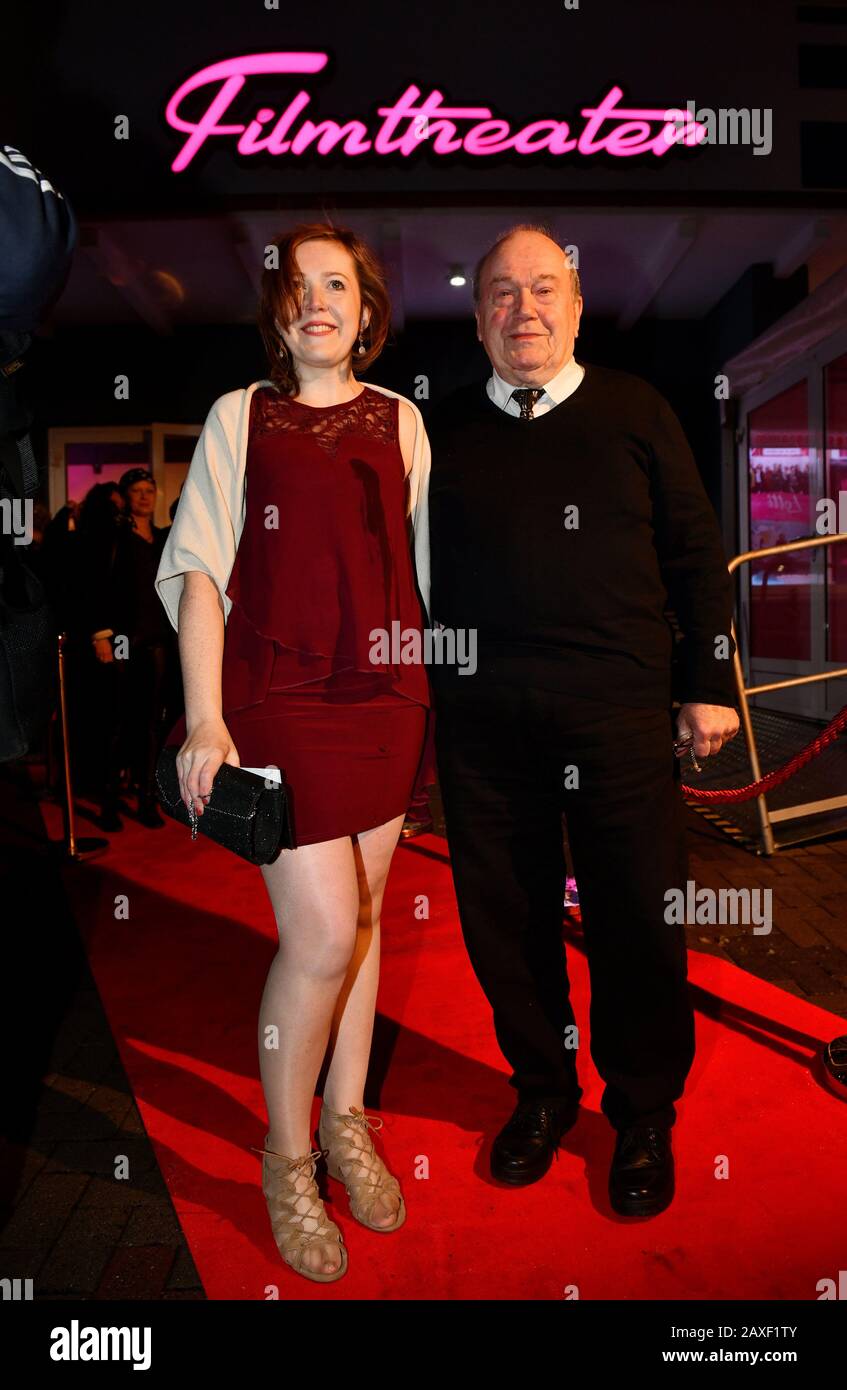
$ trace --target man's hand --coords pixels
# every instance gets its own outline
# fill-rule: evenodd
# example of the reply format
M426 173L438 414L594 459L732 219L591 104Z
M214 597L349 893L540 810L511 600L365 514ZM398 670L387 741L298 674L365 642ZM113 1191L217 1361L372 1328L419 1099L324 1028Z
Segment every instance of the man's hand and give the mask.
M681 706L677 719L677 737L682 738L689 734L694 734L693 753L698 758L719 752L722 746L737 734L740 724L737 712L733 708L700 703L686 703Z

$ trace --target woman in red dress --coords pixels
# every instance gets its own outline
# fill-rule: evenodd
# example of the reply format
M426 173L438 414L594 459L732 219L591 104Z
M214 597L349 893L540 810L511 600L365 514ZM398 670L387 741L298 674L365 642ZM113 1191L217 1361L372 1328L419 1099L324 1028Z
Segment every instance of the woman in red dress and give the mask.
M388 334L389 304L383 276L371 252L350 231L315 224L277 238L279 269L264 270L260 327L271 360L270 384L254 390L250 402L244 525L226 592L233 604L224 631L219 596L209 575L198 570L185 573L185 618L179 632L187 712L167 741L181 743L177 766L183 799L200 813L222 762L285 781L296 843L262 869L281 938L260 1005L258 1055L269 1120L263 1155L263 1186L280 1255L300 1274L323 1282L340 1278L348 1266L342 1234L324 1210L315 1182L316 1161L325 1151L329 1173L345 1182L353 1216L374 1231L395 1231L406 1218L401 1188L375 1150L363 1098L374 1024L380 953L380 911L390 862L401 831L424 747L430 697L426 668L375 649L373 633L423 627L406 522L406 481L411 468L417 413L407 400L359 383L353 376L376 358ZM309 1124L316 1083L326 1054L329 1058L319 1130L321 1150L313 1153Z

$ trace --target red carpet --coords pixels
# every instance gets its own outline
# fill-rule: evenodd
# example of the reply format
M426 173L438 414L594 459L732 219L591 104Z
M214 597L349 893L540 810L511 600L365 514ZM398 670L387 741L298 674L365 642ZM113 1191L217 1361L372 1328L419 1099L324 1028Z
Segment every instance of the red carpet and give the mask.
M585 1046L580 1060L585 1110L545 1180L514 1191L493 1185L487 1170L489 1143L515 1103L481 993L463 951L445 841L429 835L397 849L383 917L383 969L368 1108L384 1114L383 1152L404 1187L409 1216L403 1231L388 1237L366 1231L349 1216L343 1187L329 1181L329 1210L344 1232L350 1259L349 1273L335 1285L316 1285L286 1270L275 1249L260 1184L260 1159L248 1146L262 1144L266 1123L256 1055L256 1013L277 933L259 871L175 825L150 833L129 821L102 858L65 871L65 880L124 1063L209 1299L266 1299L269 1285L284 1299L561 1299L572 1285L583 1299L816 1299L818 1280L837 1277L846 1255L843 1180L847 1141L847 1105L821 1087L809 1069L816 1045L845 1030L845 1022L714 958L689 953L697 1016L698 1052L674 1133L678 1195L667 1212L647 1223L618 1218L609 1207L605 1188L614 1135L598 1108L602 1088ZM587 970L578 938L568 949L576 1019L587 1038ZM429 896L430 920L415 917L416 898ZM127 920L114 916L119 894L128 898ZM721 1155L728 1159L728 1180L714 1177ZM59 837L58 817L47 807L51 836Z

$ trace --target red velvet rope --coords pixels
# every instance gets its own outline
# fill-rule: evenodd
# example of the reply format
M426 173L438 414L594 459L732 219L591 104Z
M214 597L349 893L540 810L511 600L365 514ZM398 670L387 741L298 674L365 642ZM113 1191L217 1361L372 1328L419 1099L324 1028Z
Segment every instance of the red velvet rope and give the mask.
M739 788L710 790L700 789L683 784L681 790L685 796L698 801L727 802L739 802L749 800L781 784L820 753L828 745L833 742L847 722L847 706L845 706L815 740L797 754L781 768L769 773L758 781Z

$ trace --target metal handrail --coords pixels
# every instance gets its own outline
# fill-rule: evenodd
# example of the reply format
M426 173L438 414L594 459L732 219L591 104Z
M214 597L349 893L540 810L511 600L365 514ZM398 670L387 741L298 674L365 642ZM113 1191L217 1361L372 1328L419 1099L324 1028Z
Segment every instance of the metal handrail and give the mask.
M755 686L746 687L734 622L731 629L735 647L733 661L743 729L746 738L753 781L759 781L762 776L750 712L748 696L817 682L847 677L847 667ZM736 556L729 562L728 569L731 575L743 564L767 556L847 542L847 533L838 533L824 537L816 537L744 552ZM772 820L786 820L800 818L791 811L810 812L808 807L787 808L773 815L769 814L765 793L760 793L756 800L761 834L762 849L765 855L772 857L777 851L772 829ZM828 800L824 805L828 808L847 804L847 796Z

